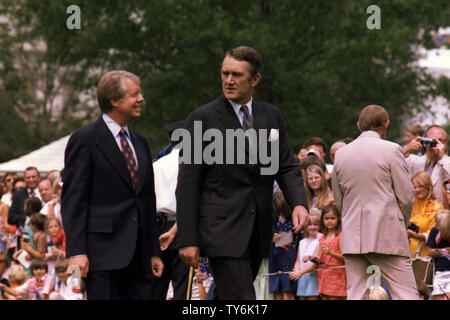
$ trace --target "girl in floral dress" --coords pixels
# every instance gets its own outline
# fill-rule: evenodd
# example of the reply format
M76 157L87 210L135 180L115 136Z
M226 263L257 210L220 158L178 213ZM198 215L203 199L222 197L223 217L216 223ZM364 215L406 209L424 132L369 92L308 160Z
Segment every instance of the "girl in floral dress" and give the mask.
M323 236L319 241L319 247L316 255L319 261L323 263L318 265L318 273L319 293L322 300L345 300L347 295L346 288L346 277L344 259L341 246L341 216L339 211L335 206L330 204L323 208L321 218L321 228Z

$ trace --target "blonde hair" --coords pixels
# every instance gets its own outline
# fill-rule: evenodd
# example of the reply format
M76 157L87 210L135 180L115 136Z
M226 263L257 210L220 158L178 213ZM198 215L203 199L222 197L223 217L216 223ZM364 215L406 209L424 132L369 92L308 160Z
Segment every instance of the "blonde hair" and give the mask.
M369 300L388 300L389 298L388 294L387 293L383 287L377 285L373 285L369 287Z
M8 278L13 282L22 284L24 281L26 277L26 273L24 268L20 265L16 264L13 264L8 270Z
M427 195L425 199L426 200L435 200L436 198L433 187L433 184L430 176L426 171L422 171L417 173L411 178L411 180L414 184L414 181L419 184L419 186L426 188L428 191Z
M435 214L435 221L437 229L438 229L442 236L446 237L450 237L450 210L448 209L442 209Z
M311 165L306 168L306 179L305 184L306 184L305 188L308 205L309 209L312 207L312 203L314 192L310 187L308 183L308 173L320 174L321 178L320 190L318 192L317 197L317 201L315 206L320 210L329 203L329 191L324 170L318 165Z
M312 221L315 220L319 222L320 225L321 213L321 211L315 208L314 208L309 211L310 220L305 227L303 232L304 236L305 237L309 237L310 235L308 230L307 227L312 224Z

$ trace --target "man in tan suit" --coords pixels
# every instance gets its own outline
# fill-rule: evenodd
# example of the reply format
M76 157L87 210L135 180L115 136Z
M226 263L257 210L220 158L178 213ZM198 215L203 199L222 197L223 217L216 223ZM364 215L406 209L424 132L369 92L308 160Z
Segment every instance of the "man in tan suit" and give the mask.
M367 283L370 274L365 272L370 265L378 266L393 298L406 300L419 298L409 257L410 253L406 229L409 220L414 198L414 193L407 166L400 145L384 140L389 121L388 113L380 106L372 105L366 107L361 111L357 125L362 133L355 141L339 149L336 154L332 179L333 191L336 205L342 213L342 249L346 264L347 286L347 298L351 300L367 299L368 288Z

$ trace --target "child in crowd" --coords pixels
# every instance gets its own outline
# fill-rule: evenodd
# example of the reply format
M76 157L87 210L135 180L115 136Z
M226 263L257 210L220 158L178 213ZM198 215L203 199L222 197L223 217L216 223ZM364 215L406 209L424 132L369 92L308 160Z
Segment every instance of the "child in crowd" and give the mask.
M25 300L47 300L54 286L54 278L47 274L48 270L48 265L44 259L39 258L32 260L30 268L33 277L27 280L23 286L22 291Z
M65 234L59 219L55 217L47 219L46 230L48 235L47 240L47 249L48 251L45 255L45 259L47 260L49 268L49 275L55 275L55 261L60 257L65 257Z
M443 205L435 200L436 199L431 178L428 173L424 171L420 171L414 175L411 179L414 188L415 198L409 222L410 226L415 225L419 229L414 231L411 227L408 228L407 233L410 245L411 258L418 256L423 257L427 256L426 240L430 231L435 224L435 213L443 208Z
M269 280L269 289L270 293L275 293L275 300L293 300L296 289L296 281L289 279L289 275L284 272L288 272L292 270L294 266L296 258L296 249L293 242L293 230L292 211L281 192L276 192L273 196L273 203L275 215L277 217L277 221L274 230L275 233L269 259L269 273L279 272L279 274L271 276Z
M346 276L344 264L344 258L342 254L341 239L341 215L339 211L334 205L330 204L323 208L320 222L323 235L319 240L320 244L316 255L319 261L325 263L319 265L318 275L319 291L322 300L341 300L346 299Z
M302 239L299 244L297 260L295 264L294 269L289 275L290 279L294 280L298 280L297 287L297 296L299 296L301 300L319 300L318 285L316 269L316 265L309 260L313 258L319 246L319 239L323 235L319 233L320 227L321 214L319 210L313 208L310 213L311 222L307 227L304 233L305 238Z
M0 252L0 283L5 284L3 285L9 286L8 275L8 269L7 269L9 262L5 252ZM0 300L4 299L5 297L4 293L0 288Z
M33 259L31 263L30 269L33 277L29 279L18 289L12 290L8 290L8 292L17 298L21 297L25 300L47 300L54 286L54 279L47 274L48 266L44 259Z
M431 229L427 242L428 250L428 255L434 259L435 265L435 273L433 281L433 290L431 294L434 300L443 300L450 299L450 210L446 209L438 211L435 215L436 226Z
M17 264L12 264L8 271L8 275L9 287L4 284L0 284L0 289L4 291L5 298L9 300L15 300L22 299L21 289L23 285L26 278L26 274L25 270L21 265Z
M308 204L308 209L316 208L320 210L328 204L333 203L334 199L333 194L327 183L326 176L324 170L319 166L314 164L310 165L306 168L307 182L305 186L305 192Z
M388 294L385 289L381 286L375 285L373 285L369 287L369 300L389 300L389 298Z
M84 292L83 288L82 279L76 279L73 275L69 277L69 274L67 273L69 264L68 265L68 260L63 258L56 261L55 266L55 272L57 277L57 281L55 283L54 291L50 293L49 300L83 300L84 298L83 292ZM76 285L75 281L80 281L80 283ZM79 284L80 288L77 287Z
M29 259L38 258L44 259L47 251L47 237L45 233L46 218L47 217L39 213L33 213L30 218L30 228L32 232L32 236L27 237L23 236L21 244L22 249L17 252L14 256L15 258L22 253L21 252L25 250L28 254Z

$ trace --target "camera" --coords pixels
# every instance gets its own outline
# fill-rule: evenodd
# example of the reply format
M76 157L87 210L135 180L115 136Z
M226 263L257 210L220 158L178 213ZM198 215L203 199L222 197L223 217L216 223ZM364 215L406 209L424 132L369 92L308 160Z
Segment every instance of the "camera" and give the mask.
M415 232L415 233L419 233L419 228L416 224L412 223L411 222L408 226L408 230L409 229Z
M309 261L315 264L324 264L324 262L318 260L317 257L313 257L309 259Z
M308 156L312 155L317 156L315 150L313 149L309 149L308 151L307 149L307 154Z
M423 138L423 140L421 140L421 142L422 146L427 147L435 147L437 145L437 141L435 139L431 138Z

